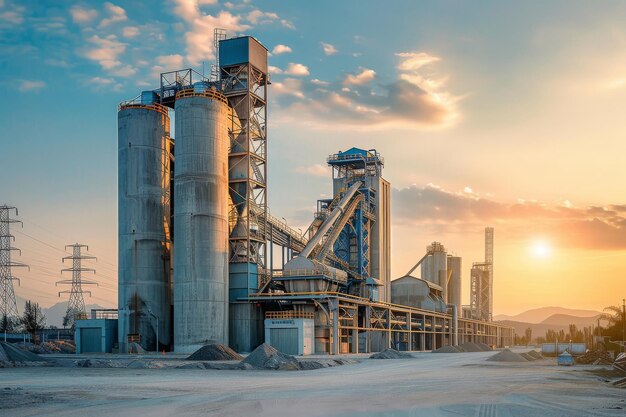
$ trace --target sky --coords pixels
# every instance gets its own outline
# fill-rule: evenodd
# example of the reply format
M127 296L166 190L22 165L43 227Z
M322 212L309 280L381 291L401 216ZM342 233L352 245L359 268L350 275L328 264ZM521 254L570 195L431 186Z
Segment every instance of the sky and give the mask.
M620 303L626 292L626 178L623 174L626 127L626 2L538 1L319 1L312 2L185 0L103 2L0 0L0 84L6 98L0 101L0 124L3 128L0 151L0 202L18 207L24 228L12 228L22 254L13 258L32 267L13 271L22 279L15 293L48 306L62 300L57 296L64 245L76 242L89 244L89 253L98 257L94 279L100 283L88 301L108 307L116 305L117 268L117 104L158 86L159 72L190 67L207 72L213 59L213 28L226 28L229 36L252 35L268 47L271 78L268 112L268 196L272 214L303 230L311 222L316 200L331 194L330 172L325 164L327 155L355 146L379 151L385 159L384 177L392 183L392 276L400 277L421 257L430 241L441 241L450 252L463 257L463 302L468 303L470 263L484 260L483 227L495 227L494 313L513 314L531 308L546 306L599 309Z

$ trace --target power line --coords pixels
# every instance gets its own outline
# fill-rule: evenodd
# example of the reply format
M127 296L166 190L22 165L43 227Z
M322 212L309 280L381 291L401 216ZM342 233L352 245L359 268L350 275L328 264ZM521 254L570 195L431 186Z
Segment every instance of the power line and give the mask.
M72 280L58 280L56 284L70 284L72 289L59 292L59 297L61 293L66 293L70 294L66 316L68 323L63 323L73 328L77 315L82 315L86 314L83 294L88 293L91 297L91 292L82 289L82 284L91 285L99 285L94 281L86 281L82 280L82 272L92 272L95 274L95 269L82 267L82 260L95 259L95 257L82 254L82 248L88 248L87 245L77 243L66 247L72 247L72 256L63 257L61 261L72 260L72 268L62 269L62 272L72 272Z

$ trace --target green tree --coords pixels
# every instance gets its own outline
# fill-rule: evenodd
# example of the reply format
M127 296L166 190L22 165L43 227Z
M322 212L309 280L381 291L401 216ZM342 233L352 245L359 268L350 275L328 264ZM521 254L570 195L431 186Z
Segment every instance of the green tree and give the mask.
M22 318L22 324L27 332L30 333L33 341L36 342L37 339L36 334L38 330L45 328L45 318L38 303L34 303L30 301L26 301L25 306L24 312Z
M529 326L525 331L525 336L526 344L528 344L532 343L532 330Z
M8 333L17 331L19 327L20 323L19 319L17 319L14 317L8 317L5 313L0 320L0 332L4 333Z

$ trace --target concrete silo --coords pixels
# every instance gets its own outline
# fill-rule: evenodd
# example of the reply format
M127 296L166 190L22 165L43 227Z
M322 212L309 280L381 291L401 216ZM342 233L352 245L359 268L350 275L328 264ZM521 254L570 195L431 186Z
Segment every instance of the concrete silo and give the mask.
M449 304L453 304L457 306L458 311L461 311L462 306L461 299L462 290L461 292L462 268L462 258L457 256L448 256L447 261L448 275L450 278L447 284L447 298L446 302Z
M146 350L166 349L170 346L171 310L169 252L170 248L170 120L166 108L147 99L142 102L121 105L118 114L118 215L119 219L118 274L119 336L120 352L127 352L128 341L136 341Z
M228 161L230 109L224 96L200 83L191 88L177 93L175 105L176 129L176 159L174 173L174 196L176 203L174 218L175 229L173 254L174 274L174 349L178 352L191 352L208 342L228 344Z

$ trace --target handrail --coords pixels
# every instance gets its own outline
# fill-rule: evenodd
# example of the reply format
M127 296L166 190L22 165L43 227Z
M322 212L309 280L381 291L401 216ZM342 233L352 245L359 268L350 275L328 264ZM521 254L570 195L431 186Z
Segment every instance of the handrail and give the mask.
M156 111L161 113L167 116L168 114L168 108L162 105L157 103L145 104L129 102L123 102L118 105L118 111L120 111L129 108L141 108Z
M178 91L175 98L177 100L182 98L195 97L205 97L220 101L223 103L228 105L228 100L225 95L218 91L209 89L204 91L197 91L191 87L187 89L183 89Z

